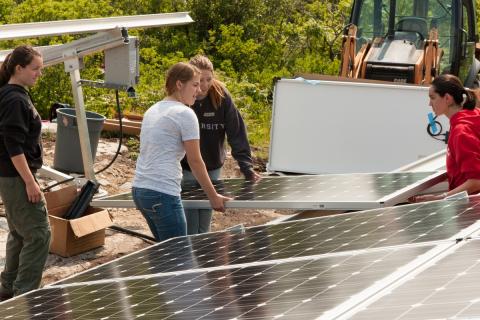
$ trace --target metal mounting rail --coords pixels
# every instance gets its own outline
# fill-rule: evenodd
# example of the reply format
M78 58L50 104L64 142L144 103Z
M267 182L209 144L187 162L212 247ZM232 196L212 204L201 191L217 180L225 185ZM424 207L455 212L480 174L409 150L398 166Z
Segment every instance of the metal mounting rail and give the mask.
M154 27L183 25L193 22L193 19L189 16L188 12L179 12L177 13L167 13L143 15L123 16L103 18L51 21L0 25L0 40L4 40L48 36L94 32L108 30L120 27L129 28L145 28Z

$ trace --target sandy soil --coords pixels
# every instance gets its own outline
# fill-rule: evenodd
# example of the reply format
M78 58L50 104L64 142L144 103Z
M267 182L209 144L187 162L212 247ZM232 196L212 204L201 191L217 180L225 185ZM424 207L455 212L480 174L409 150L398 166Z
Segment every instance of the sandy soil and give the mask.
M106 234L106 241L104 246L70 258L64 258L50 253L43 278L43 285L49 284L124 255L135 251L150 245L150 242L140 238L107 229ZM127 147L122 146L121 153L114 164L105 171L96 176L103 189L110 194L116 194L129 191L134 172L135 162L131 157ZM245 226L260 225L292 212L283 212L272 210L239 210L229 209L224 213L214 212L212 224L212 231L216 231L240 224ZM125 209L108 209L115 225L145 234L151 235L145 220L137 210ZM111 159L117 147L117 139L101 139L99 143L95 165L96 170L103 168ZM44 135L45 161L47 165L53 165L55 138L53 134ZM224 169L223 177L241 177L240 172L235 162L229 157Z

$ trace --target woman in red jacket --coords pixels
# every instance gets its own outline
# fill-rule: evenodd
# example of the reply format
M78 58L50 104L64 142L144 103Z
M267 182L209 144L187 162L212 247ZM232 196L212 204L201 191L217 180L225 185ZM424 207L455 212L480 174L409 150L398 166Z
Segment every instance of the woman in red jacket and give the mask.
M476 97L473 91L464 87L461 81L456 77L452 75L441 75L435 78L429 90L430 105L437 116L444 115L450 119L450 132L448 142L446 164L449 187L449 191L443 194L415 196L410 199L413 202L419 202L443 199L444 197L465 191L469 194L475 194L480 192L480 109L476 108Z

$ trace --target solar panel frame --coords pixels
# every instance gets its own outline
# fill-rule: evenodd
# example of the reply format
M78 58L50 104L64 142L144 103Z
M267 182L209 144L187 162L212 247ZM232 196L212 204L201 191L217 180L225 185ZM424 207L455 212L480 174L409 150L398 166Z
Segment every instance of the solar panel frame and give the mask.
M257 188L262 189L260 184L276 180L281 181L286 179L290 181L305 179L333 179L337 177L341 179L349 178L354 179L361 177L373 179L389 175L393 179L397 176L411 176L429 174L429 175L392 192L369 200L354 200L360 196L356 192L372 187L367 185L357 186L357 190L346 190L351 193L345 199L333 200L320 196L316 199L307 200L285 199L280 198L289 196L281 195L275 200L258 200L262 195L257 196L253 192L243 191L240 195L232 194L227 190L226 195L235 197L225 204L226 208L284 209L311 210L364 210L392 206L444 180L447 174L443 171L435 172L369 173L307 176L272 177L263 178L258 182L251 182L241 179L228 179L214 183L216 190L223 189L219 185L243 185L242 190L247 190ZM196 190L182 190L182 201L185 209L191 208L206 209L211 208L208 200L200 187L196 186ZM136 208L130 192L117 195L104 197L92 200L92 206L107 207ZM193 193L193 197L201 196L201 200L191 198ZM315 196L305 195L305 197L313 198ZM304 195L300 194L296 197L300 198ZM219 193L226 194L220 190ZM253 193L253 195L246 194Z

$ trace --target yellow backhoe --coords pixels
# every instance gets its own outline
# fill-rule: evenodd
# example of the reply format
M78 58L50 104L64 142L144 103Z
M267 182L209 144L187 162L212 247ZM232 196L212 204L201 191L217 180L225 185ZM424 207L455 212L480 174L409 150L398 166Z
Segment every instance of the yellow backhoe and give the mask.
M475 0L354 0L349 23L345 29L343 40L342 59L340 75L347 78L368 79L428 85L436 75L443 73L450 73L459 76L467 87L478 87L478 75L480 68L477 45L478 39L475 14Z

